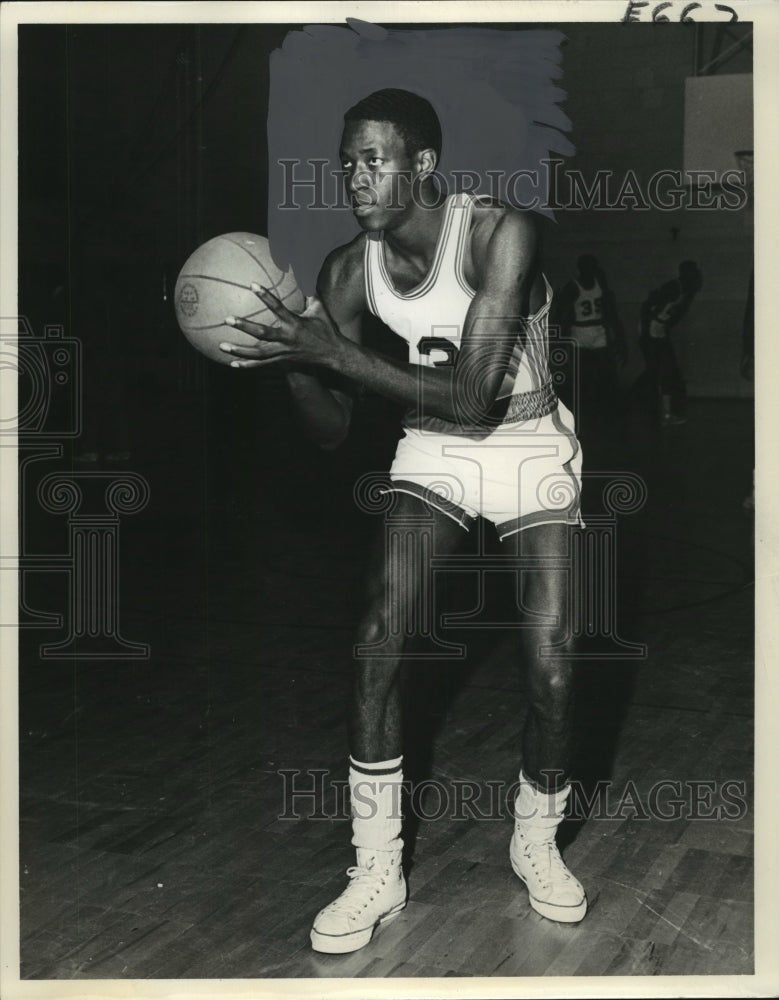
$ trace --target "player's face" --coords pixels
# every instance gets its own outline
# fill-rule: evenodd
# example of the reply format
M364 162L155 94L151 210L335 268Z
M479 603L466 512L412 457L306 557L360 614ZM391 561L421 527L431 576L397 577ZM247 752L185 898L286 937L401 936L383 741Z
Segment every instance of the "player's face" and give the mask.
M403 140L391 123L369 121L347 122L342 138L340 156L347 191L355 217L363 229L372 231L390 228L408 211L412 201L412 182L414 167Z

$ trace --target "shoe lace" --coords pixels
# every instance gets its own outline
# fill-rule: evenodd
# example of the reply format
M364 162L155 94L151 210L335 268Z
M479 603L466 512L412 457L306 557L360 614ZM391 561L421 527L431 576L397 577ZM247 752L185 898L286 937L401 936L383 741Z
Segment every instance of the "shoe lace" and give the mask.
M573 877L563 861L556 844L548 842L539 843L525 842L524 853L541 878L545 879L546 884L569 882Z
M356 916L372 902L382 887L387 884L384 872L380 869L352 866L345 871L350 881L343 893L331 904L326 908L331 912L351 916Z

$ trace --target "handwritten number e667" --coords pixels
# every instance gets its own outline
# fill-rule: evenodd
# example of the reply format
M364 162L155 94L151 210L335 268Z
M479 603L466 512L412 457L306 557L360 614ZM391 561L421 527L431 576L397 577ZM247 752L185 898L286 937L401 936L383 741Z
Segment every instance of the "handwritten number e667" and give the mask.
M636 22L642 20L643 9L651 7L649 0L629 0L625 14L622 22ZM670 0L654 5L651 9L651 22L668 22L672 19L665 11L675 14L677 5ZM685 4L679 12L678 22L695 22L695 18L691 16L694 11L703 7L703 3L697 2ZM735 23L738 19L738 15L734 9L724 4L714 3L714 9L731 15L730 21L725 23Z

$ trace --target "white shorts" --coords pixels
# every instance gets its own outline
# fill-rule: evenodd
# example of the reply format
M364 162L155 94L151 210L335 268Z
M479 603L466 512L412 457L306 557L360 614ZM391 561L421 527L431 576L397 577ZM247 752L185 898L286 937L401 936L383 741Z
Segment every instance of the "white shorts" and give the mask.
M608 346L608 341L606 329L602 324L592 325L588 326L584 325L573 324L570 329L571 335L581 349L586 350L600 349Z
M555 523L583 526L580 505L582 453L575 433L573 415L561 401L551 413L536 419L502 424L481 439L406 426L389 473L392 484L386 491L411 493L451 517L468 530L478 515L494 523L501 539L532 526Z

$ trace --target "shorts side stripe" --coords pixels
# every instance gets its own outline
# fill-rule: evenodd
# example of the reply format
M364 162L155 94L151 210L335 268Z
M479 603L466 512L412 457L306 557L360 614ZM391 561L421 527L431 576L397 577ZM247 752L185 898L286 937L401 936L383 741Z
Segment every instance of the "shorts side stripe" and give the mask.
M554 427L560 434L565 436L573 448L573 455L562 467L570 479L574 490L574 494L576 499L575 504L577 515L580 513L581 505L581 494L579 477L574 474L571 464L579 453L580 449L580 445L578 440L575 435L565 427L561 418L559 408L553 411L552 416ZM571 504L570 510L574 508L574 504Z
M451 501L441 496L434 491L420 484L411 481L400 479L392 479L390 484L381 490L382 494L392 492L405 493L414 496L453 519L465 529L469 530L471 526L476 520L476 516L470 513Z
M572 507L565 510L553 511L538 511L518 517L506 522L496 525L498 536L501 541L507 537L532 527L547 524L563 524L580 527L584 526L577 507Z

